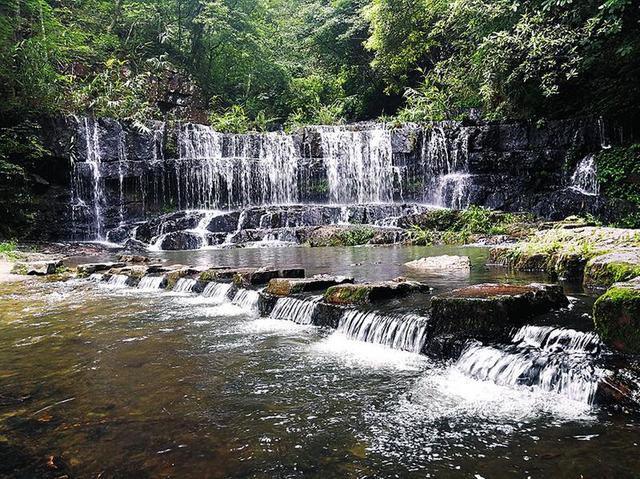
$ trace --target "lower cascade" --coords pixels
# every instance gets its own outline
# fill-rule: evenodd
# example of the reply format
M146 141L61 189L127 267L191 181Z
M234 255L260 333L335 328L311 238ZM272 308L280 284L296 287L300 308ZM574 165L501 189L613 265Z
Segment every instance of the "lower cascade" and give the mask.
M313 314L317 305L323 297L318 296L310 299L300 299L288 297L278 299L275 306L270 314L271 318L276 319L289 320L302 325L308 325L312 324Z
M201 294L205 297L222 302L226 299L229 292L232 287L232 283L223 283L209 282Z
M149 290L155 290L160 289L164 278L161 276L144 276L140 281L138 285L138 289Z
M258 306L259 297L259 293L257 291L245 289L242 289L237 292L232 301L232 303L244 309L251 311L256 311Z
M356 310L344 312L337 329L350 338L367 342L381 344L396 349L419 353L425 345L427 334L427 318L413 314L385 314Z
M129 279L129 277L125 275L123 275L115 274L110 277L107 283L109 285L115 287L122 287L126 286Z
M191 293L196 283L196 280L187 278L180 278L176 283L173 289L173 292L178 293Z
M503 386L524 386L558 394L575 401L592 404L599 382L605 372L592 363L599 350L599 342L592 333L584 333L569 329L547 327L525 326L516 332L510 345L502 348L495 346L484 346L477 343L470 344L463 352L456 364L457 369L477 380L488 380Z

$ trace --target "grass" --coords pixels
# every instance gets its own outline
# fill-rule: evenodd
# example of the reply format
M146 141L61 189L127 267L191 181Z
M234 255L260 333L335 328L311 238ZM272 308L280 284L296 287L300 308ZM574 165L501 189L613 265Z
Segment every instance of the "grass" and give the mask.
M15 260L19 258L19 255L17 251L17 244L11 240L7 242L0 242L0 256L6 259L11 260Z

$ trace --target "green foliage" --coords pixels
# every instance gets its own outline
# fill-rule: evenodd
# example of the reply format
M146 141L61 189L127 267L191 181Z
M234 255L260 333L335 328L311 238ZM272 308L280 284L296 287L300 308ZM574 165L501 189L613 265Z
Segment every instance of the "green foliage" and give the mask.
M625 148L616 148L601 151L596 157L598 179L601 193L612 200L621 200L629 203L637 208L640 208L640 144L635 144ZM630 227L640 227L640 213L636 212L630 214L621 220L621 226Z
M408 235L409 241L413 244L421 246L431 246L434 242L434 234L433 230L427 229L417 225L411 225L408 231Z
M6 242L0 242L0 257L6 258L10 260L14 260L18 258L18 255L16 251L17 245L14 241L8 241Z

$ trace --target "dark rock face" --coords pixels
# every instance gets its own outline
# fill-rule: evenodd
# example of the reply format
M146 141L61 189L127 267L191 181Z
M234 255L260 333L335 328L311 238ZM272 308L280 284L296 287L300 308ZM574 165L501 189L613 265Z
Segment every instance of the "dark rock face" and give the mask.
M199 235L185 231L176 231L168 234L161 239L160 248L164 250L192 250L199 249L203 244L202 239Z
M216 133L204 126L188 124L170 128L159 122L148 122L145 129L111 119L66 118L43 119L40 134L53 159L41 163L55 166L41 175L47 183L39 216L42 225L34 231L42 238L105 239L122 242L129 234L119 227L172 210L229 209L261 204L324 203L387 203L387 210L380 205L343 210L340 206L247 212L214 217L201 227L217 234L243 230L287 228L296 225L315 226L345 222L356 224L381 224L398 216L390 202L433 203L458 209L474 204L510 211L531 211L553 220L579 212L592 212L609 220L620 213L603 198L574 187L572 178L579 156L599 151L603 144L632 141L632 128L620 121L603 122L593 119L555 120L540 128L526 122L480 123L440 122L422 128L411 124L391 131L372 123L333 127L307 127L291 135L271 134L228 135ZM176 224L162 231L152 222L140 226L135 237L146 243L158 234L195 228L203 217L200 213L183 214L184 218L174 218ZM362 169L343 159L353 141L356 134L367 152L372 141L385 144L384 153L372 160L364 154ZM218 235L210 241L221 243ZM389 241L375 238L374 243ZM334 172L336 157L340 163Z
M531 284L526 286L520 285L492 284L491 283L466 287L432 297L431 305L432 334L435 336L453 334L470 338L495 340L506 336L512 327L522 325L526 319L569 305L568 301L560 286L554 285Z

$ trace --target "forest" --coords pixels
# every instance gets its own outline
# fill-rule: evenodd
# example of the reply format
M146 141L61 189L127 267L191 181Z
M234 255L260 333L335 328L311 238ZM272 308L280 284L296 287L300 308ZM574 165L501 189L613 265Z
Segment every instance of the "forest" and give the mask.
M221 131L236 132L290 129L306 124L329 124L374 119L417 122L480 115L486 119L522 118L539 120L584 115L625 115L637 113L640 100L640 2L629 0L90 0L5 0L0 8L0 126L12 126L35 115L62 113L90 114L131 120L170 119L202 121Z

